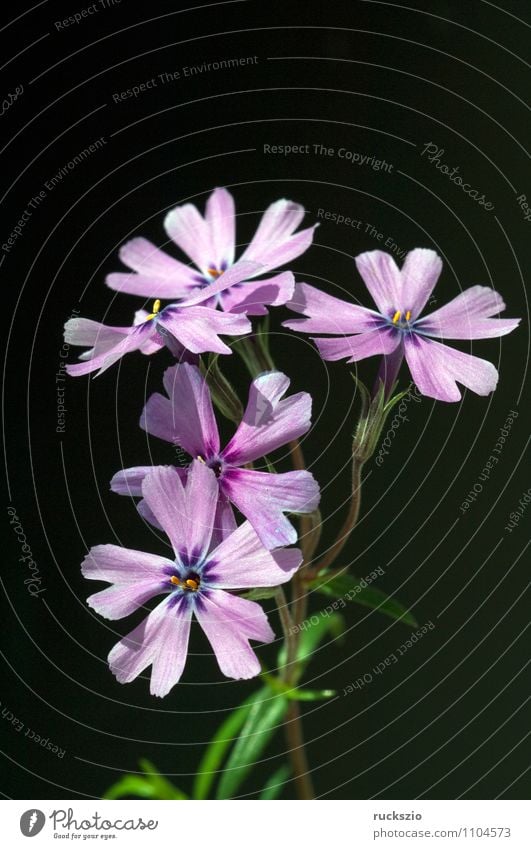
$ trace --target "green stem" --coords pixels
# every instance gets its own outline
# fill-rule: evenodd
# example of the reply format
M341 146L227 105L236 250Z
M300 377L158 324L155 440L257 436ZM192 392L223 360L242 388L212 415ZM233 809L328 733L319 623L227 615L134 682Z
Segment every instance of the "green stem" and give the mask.
M361 503L361 475L364 463L354 455L352 461L352 477L351 494L349 510L342 527L335 541L315 567L316 573L329 567L335 560L342 551L350 536L357 522L359 515Z
M293 772L294 781L299 799L306 800L315 798L315 794L308 764L302 727L302 720L298 703L292 699L289 704L284 725L285 736ZM296 675L296 665L298 645L298 631L295 627L290 613L286 596L282 587L279 587L275 595L285 639L287 657L282 676L285 683L293 683Z

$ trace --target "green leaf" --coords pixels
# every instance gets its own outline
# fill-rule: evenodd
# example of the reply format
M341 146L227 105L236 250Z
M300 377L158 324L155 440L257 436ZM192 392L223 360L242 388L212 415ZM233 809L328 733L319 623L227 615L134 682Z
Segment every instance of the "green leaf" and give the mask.
M360 578L347 574L338 575L328 578L325 574L317 577L308 583L308 587L328 597L341 598L375 610L393 619L398 620L409 626L418 627L418 623L412 614L401 602L377 588L370 586L362 587Z
M222 762L228 749L233 743L240 731L247 717L252 704L258 699L264 698L267 694L267 688L264 687L245 700L239 708L231 712L227 718L219 727L208 746L197 770L193 791L193 798L197 800L207 799L212 785L220 768Z
M152 763L145 759L140 759L139 764L141 769L146 775L127 774L109 788L104 795L104 799L117 799L131 796L135 796L146 799L163 800L186 800L188 797L163 776L158 771Z
M273 692L278 693L284 696L289 700L300 701L315 701L328 699L336 695L336 691L328 689L320 690L314 690L304 689L285 683L279 678L268 673L262 673L261 677L270 687Z
M219 783L216 798L221 799L229 799L234 797L238 789L278 729L289 705L289 700L281 695L275 695L267 688L263 688L261 701L255 700L250 709L245 722L227 761Z
M278 798L291 774L291 768L287 765L283 765L271 776L265 784L259 798L262 800L272 800Z
M320 613L311 615L301 624L297 656L298 664L297 681L309 662L314 651L324 638L329 635L336 639L340 637L344 630L344 621L342 616L336 613L326 617ZM285 643L278 654L278 665L281 669L285 665L287 658L287 653Z
M241 597L255 601L269 599L275 596L278 590L278 586L276 587L258 587L243 593L241 593Z

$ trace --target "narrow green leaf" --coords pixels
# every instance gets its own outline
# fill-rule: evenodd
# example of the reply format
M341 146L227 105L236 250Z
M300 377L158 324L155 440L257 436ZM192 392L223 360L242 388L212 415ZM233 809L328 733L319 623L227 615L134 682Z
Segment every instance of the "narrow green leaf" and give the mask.
M287 684L279 678L268 673L262 673L260 677L268 684L272 691L284 696L289 700L300 701L312 701L328 699L335 695L336 691L328 689L322 690L313 690L305 689Z
M111 786L103 795L102 799L119 799L132 796L148 799L155 799L153 784L145 778L133 775L126 775Z
M167 778L160 774L154 765L148 759L139 759L139 766L153 786L156 794L154 798L161 799L179 799L183 800L188 798L184 793L177 788Z
M157 771L156 767L149 761L141 759L139 763L144 775L127 774L120 779L107 790L102 797L106 799L116 799L133 796L145 799L162 800L186 800L188 797Z
M262 800L273 800L278 798L291 774L291 768L287 765L283 765L270 777L264 786L259 798Z
M321 575L309 582L308 587L328 597L339 598L373 609L393 619L398 620L409 626L418 627L418 623L412 614L401 602L377 588L370 586L362 587L360 578L347 574L343 574L327 579L326 575Z
M231 712L227 718L219 727L208 746L197 770L193 791L193 798L197 800L208 798L211 787L227 751L239 733L247 717L252 704L256 701L267 697L268 690L265 686L253 694L237 709Z
M259 587L248 591L241 594L241 597L256 601L268 599L274 597L278 591L278 587Z
M278 729L286 712L289 702L286 698L280 695L274 695L268 690L263 700L254 702L227 761L218 786L217 799L229 799L234 797L238 789Z
M319 613L308 616L300 627L300 632L297 658L299 662L298 671L298 679L308 664L314 651L323 639L329 634L335 638L339 638L344 630L344 620L338 612L326 617ZM280 669L285 665L287 658L286 646L283 645L278 656L278 665Z

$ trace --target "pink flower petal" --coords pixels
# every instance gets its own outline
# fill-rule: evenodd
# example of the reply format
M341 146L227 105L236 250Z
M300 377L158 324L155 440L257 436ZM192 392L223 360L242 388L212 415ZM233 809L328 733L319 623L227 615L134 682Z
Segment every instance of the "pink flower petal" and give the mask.
M390 328L382 328L352 336L347 336L332 338L313 338L323 359L333 361L348 358L348 362L356 362L368 357L380 354L388 355L397 348L400 342L400 334Z
M491 317L505 309L505 304L499 293L487 287L479 286L474 286L462 292L447 304L423 318L416 325L421 333L451 339L476 339L502 336L510 332L517 327L521 319L499 319Z
M498 381L498 373L495 367L489 362L413 333L405 339L405 354L414 382L422 394L443 401L451 402L460 400L461 393L456 383L459 382L479 395L487 395L495 389Z
M173 593L162 601L141 624L114 646L108 657L110 669L120 683L129 683L141 674L148 666L152 665L150 693L156 696L165 696L179 680L185 665L188 646L192 608L184 596L177 600Z
M270 551L265 548L251 524L247 521L227 536L214 551L210 552L204 573L205 580L210 588L232 589L277 586L288 581L302 563L302 553L297 549L281 549L277 551Z
M67 366L67 373L73 376L83 375L99 369L98 374L102 373L123 356L127 353L140 349L156 332L156 327L150 322L140 326L124 327L108 327L104 325L99 325L99 336L94 326L98 323L82 318L74 318L66 322L64 336L66 344L73 345L93 344L93 348L80 356L85 362Z
M233 198L229 191L223 188L216 188L207 201L205 218L209 226L213 251L212 260L218 270L225 264L229 266L233 264L235 249L235 206Z
M276 474L245 469L227 469L221 479L221 489L238 508L243 515L250 521L264 546L269 549L297 542L297 531L283 513L312 513L318 506L320 497L319 486L309 471L298 471Z
M194 354L213 352L228 354L232 353L231 348L221 341L220 335L235 336L250 333L253 327L246 316L227 313L201 306L186 306L181 309L171 307L166 309L159 319L159 323L165 331L172 335L185 347Z
M215 247L212 240L210 227L193 204L186 204L175 208L166 215L164 222L164 226L168 235L188 257L192 260L205 276L209 275L208 270L215 261Z
M411 250L407 255L401 270L402 288L401 298L396 307L404 316L409 310L413 320L421 313L435 286L442 270L442 260L434 250L420 249Z
M293 294L294 285L294 278L292 272L284 272L270 278L239 284L230 288L222 293L220 299L223 310L230 312L244 312L250 315L260 315L267 314L267 310L264 305L278 306L286 303Z
M274 634L261 607L254 602L231 595L220 590L214 590L208 593L202 593L195 606L195 614L215 653L220 668L224 675L237 679L246 679L259 675L261 664L249 644L249 639L257 640L268 643L274 640Z
M163 592L168 592L172 589L167 576L163 576L157 586L153 582L139 583L115 584L88 597L87 604L99 614L110 620L115 620L123 618L131 614L153 597Z
M106 285L117 291L150 298L173 299L182 297L198 285L197 270L174 259L145 238L139 237L127 242L120 250L120 257L123 263L137 273L114 273L107 276Z
M354 334L373 329L375 321L381 321L380 315L376 312L347 302L333 296L329 295L306 283L298 283L295 287L294 298L286 304L292 310L308 317L304 319L294 319L282 323L284 327L307 332L342 334Z
M200 456L204 459L208 459L219 452L220 443L218 430L208 386L197 367L184 363L168 368L164 374L164 387L169 396L169 400L156 393L150 397L145 407L140 420L140 426L149 433L174 444L178 444L194 458Z
M82 562L81 571L86 579L105 581L112 583L143 583L152 582L155 586L160 582L163 571L171 562L166 558L140 551L128 549L111 544L93 546Z
M304 392L298 393L281 400L289 386L290 380L280 372L268 372L254 379L250 387L248 404L242 420L236 432L222 453L223 457L227 463L240 465L259 458L303 434L309 429L311 422L311 396Z
M381 251L375 250L358 255L355 259L357 268L369 291L381 314L388 318L393 316L396 311L401 309L402 299L402 281L400 271L391 255Z
M154 467L144 480L142 486L142 492L147 505L169 538L175 553L179 558L184 551L189 556L202 557L209 548L218 493L218 485L214 472L198 461L194 461L188 472L185 489L179 476L173 467Z

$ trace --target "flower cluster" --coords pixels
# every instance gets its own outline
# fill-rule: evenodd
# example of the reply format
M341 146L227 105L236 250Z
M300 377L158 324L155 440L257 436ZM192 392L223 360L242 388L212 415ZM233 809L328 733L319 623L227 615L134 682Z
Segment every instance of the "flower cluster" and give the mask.
M164 697L180 678L184 668L192 619L196 618L210 642L223 674L238 679L257 675L261 667L249 641L271 642L275 636L260 605L242 596L240 592L261 587L278 587L291 579L303 561L300 550L288 547L297 542L297 533L286 514L314 514L321 499L318 484L307 469L276 473L266 456L306 434L311 425L311 397L305 392L286 396L290 380L275 368L255 376L250 385L247 406L230 441L222 448L207 376L203 376L199 355L209 352L231 354L231 348L219 337L248 335L252 328L249 316L265 315L269 306L285 305L304 317L283 322L286 328L319 334L314 340L323 359L357 361L379 354L382 358L373 407L379 409L379 428L393 402L392 396L401 364L405 358L419 393L447 402L461 399L457 382L483 396L494 390L499 375L491 363L442 344L445 339L469 340L501 336L516 328L519 320L494 318L506 307L499 293L483 286L473 286L427 317L421 315L440 274L443 264L434 250L411 250L400 270L390 255L377 250L357 256L356 266L376 305L377 310L346 302L305 283L296 283L290 271L264 276L302 254L312 243L314 227L297 231L305 213L301 206L282 198L267 209L249 246L235 262L235 213L233 197L224 189L216 189L207 201L204 218L191 203L172 210L164 221L167 236L191 259L193 266L180 261L141 237L124 244L119 255L130 271L110 274L106 282L111 289L155 300L151 312L138 309L131 327L111 327L81 317L69 320L65 329L66 343L90 348L67 370L73 375L103 371L131 350L151 354L166 346L179 362L166 370L163 382L165 392L150 395L139 421L144 431L189 454L188 466L137 466L118 471L110 482L113 492L134 497L140 516L165 533L173 550L170 557L129 550L115 545L96 545L86 556L81 569L86 578L111 585L89 597L88 604L108 620L126 617L157 596L164 597L142 622L109 652L109 665L120 682L130 682L151 665L151 693ZM267 469L254 467L263 460Z

